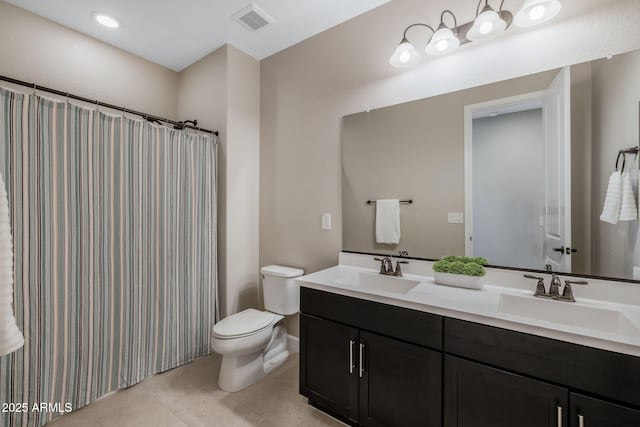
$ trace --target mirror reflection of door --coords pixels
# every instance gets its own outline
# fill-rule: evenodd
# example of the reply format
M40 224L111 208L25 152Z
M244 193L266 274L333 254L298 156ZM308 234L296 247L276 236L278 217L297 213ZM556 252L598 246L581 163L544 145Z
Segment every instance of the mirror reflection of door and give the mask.
M543 268L549 264L554 271L571 271L570 256L571 241L570 210L570 100L569 69L562 69L547 90L465 107L466 218L466 254L488 258L490 264L527 268Z

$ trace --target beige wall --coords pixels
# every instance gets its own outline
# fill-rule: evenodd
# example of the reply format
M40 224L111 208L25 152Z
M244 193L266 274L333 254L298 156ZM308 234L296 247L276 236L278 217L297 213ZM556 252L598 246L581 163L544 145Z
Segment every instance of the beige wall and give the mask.
M223 317L243 309L259 306L258 289L259 152L260 106L260 69L259 62L231 46L227 45L203 58L180 73L178 111L181 117L199 117L201 126L220 130L220 143L218 151L218 253L220 308Z
M445 255L461 255L465 253L464 224L448 224L448 212L464 212L464 106L546 89L557 74L555 70L451 93L344 117L342 133L342 195L343 249L364 252L388 253L406 249L411 256L437 259ZM399 245L375 244L375 207L366 205L365 200L383 198L413 199L414 204L401 206L401 221L402 237Z
M258 293L259 219L260 157L260 65L258 61L231 46L228 46L228 81L226 168L227 183L226 196L226 213L227 233L226 237L227 275L227 315L244 309L257 306L259 300Z
M0 2L0 74L106 102L176 120L177 107L176 102L178 80L178 73L76 32L4 2Z
M592 174L593 196L592 217L598 219L602 208L609 177L613 171L618 150L638 145L640 106L640 50L632 53L617 56L610 60L600 60L592 63L592 97L593 101L592 120L592 139L593 149ZM595 220L592 225L593 245L593 270L595 274L618 278L623 271L626 277L631 278L634 265L640 268L640 237L638 221L623 222L613 225ZM627 170L632 174L633 182L637 182L638 168L633 156L627 156Z
M591 139L592 113L591 62L571 66L571 184L571 205L572 209L571 226L572 247L577 248L578 252L571 255L572 270L586 274L593 274L592 252L592 219L598 220L599 211L596 216L592 216L592 198L594 193L592 182L592 170L591 166L593 151Z

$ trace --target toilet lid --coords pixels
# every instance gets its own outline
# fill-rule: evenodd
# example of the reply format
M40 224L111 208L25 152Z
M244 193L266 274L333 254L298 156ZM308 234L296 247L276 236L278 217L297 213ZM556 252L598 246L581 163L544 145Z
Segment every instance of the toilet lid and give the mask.
M214 335L222 337L230 337L246 335L259 331L271 325L275 318L274 314L269 312L252 309L248 309L227 317L214 325L213 330Z

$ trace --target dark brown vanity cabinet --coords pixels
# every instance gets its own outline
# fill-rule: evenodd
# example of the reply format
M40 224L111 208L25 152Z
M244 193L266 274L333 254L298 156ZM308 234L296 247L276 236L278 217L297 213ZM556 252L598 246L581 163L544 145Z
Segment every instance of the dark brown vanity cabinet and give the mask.
M301 292L300 393L309 399L309 403L353 425L371 426L482 427L640 427L640 358L532 335L302 287Z
M568 389L554 385L447 355L445 356L444 413L445 427L553 427L566 426L568 403Z
M434 343L441 344L441 317L407 310L397 311L392 307L366 301L353 300L353 308L340 304L351 299L302 288L302 309L300 320L300 393L308 398L311 404L354 425L371 426L413 426L436 427L441 426L442 353L439 349L431 349L415 343L384 336L396 329L396 334L411 341L414 332L405 334L400 329L417 329L430 335L435 333ZM391 323L380 322L384 319L384 310L390 308Z
M355 422L358 420L358 396L357 367L354 362L357 355L358 329L315 317L302 314L300 320L300 337L301 341L300 356L300 369L301 393L317 404L334 414Z

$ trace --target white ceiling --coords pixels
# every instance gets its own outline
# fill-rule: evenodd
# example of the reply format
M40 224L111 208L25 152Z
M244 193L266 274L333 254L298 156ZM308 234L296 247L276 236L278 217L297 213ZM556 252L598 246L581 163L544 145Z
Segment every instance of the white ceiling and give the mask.
M385 3L390 0L254 0L256 4L276 21L256 32L252 32L230 17L236 12L250 4L251 0L66 0L5 0L10 3L80 32L177 71L181 70L226 43L230 44L259 60ZM96 11L105 12L121 21L121 28L112 30L102 27L93 20L91 13Z

